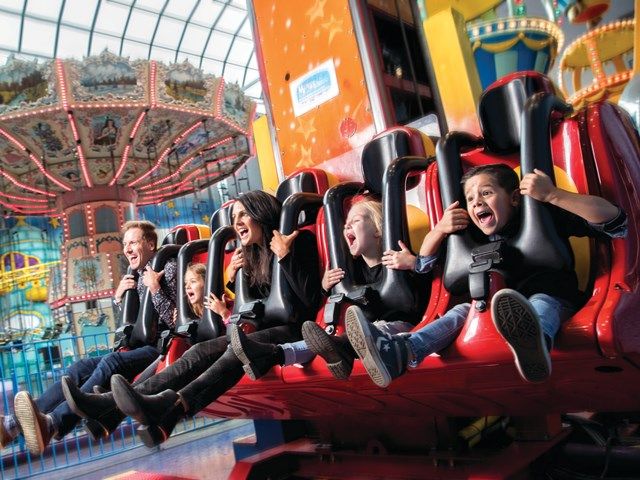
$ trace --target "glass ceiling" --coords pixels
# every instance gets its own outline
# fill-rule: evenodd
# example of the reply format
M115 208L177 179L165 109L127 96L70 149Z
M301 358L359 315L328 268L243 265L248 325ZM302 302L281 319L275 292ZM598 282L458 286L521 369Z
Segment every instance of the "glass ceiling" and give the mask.
M262 93L254 51L250 22L247 15L245 0L0 0L0 64L4 64L10 53L21 59L58 58L80 58L99 54L106 48L112 53L133 59L151 59L169 63L187 60L192 64L208 73L224 77L227 82L237 82L248 96L259 102Z

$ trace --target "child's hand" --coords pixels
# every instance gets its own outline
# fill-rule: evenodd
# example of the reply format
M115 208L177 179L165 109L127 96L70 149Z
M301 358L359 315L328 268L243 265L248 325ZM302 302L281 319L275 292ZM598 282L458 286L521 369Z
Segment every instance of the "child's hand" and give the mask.
M470 220L468 213L465 209L459 207L459 201L455 201L444 210L443 215L439 222L434 226L434 230L446 235L463 230L468 226Z
M328 292L335 285L341 281L344 277L345 273L341 268L336 268L332 269L326 269L322 279L322 288Z
M226 294L222 294L222 298L217 297L213 292L210 292L209 297L204 299L204 306L215 313L219 315L224 319L229 318L230 312L227 307L227 298Z
M534 173L529 173L524 176L520 183L520 193L523 195L527 195L542 202L550 202L557 189L553 184L550 177L540 170L534 169Z
M234 252L225 272L228 280L229 281L234 282L238 270L243 267L244 258L243 256L243 252L242 248L237 248Z
M388 268L400 270L411 270L415 267L416 257L410 251L402 241L397 241L401 251L388 250L383 253L382 260L382 264Z
M299 233L298 229L289 235L282 235L278 230L273 230L273 236L270 243L270 248L274 254L278 257L279 260L285 257L289 253L291 245Z

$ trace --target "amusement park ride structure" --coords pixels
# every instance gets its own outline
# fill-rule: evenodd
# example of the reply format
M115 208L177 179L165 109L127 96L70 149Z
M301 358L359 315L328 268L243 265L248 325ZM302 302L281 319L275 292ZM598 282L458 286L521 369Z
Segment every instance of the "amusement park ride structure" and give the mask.
M474 10L456 10L463 2L330 1L303 2L295 13L275 2L252 2L251 13L271 132L269 145L257 143L258 152L270 150L284 176L301 167L312 167L375 189L370 177L381 176L385 157L392 166L381 186L386 222L403 230L403 204L404 179L396 176L421 174L421 183L408 197L428 214L430 223L437 222L444 207L456 198L460 172L476 164L503 162L526 173L540 167L568 190L605 196L629 212L629 236L607 243L588 241L572 243L582 287L589 300L564 326L552 353L554 372L544 384L525 384L517 373L508 347L495 331L488 312L474 308L456 342L383 390L374 386L359 363L348 382L335 381L320 358L302 368L277 368L255 383L246 379L205 410L214 416L304 420L306 436L239 462L230 478L258 478L269 473L301 477L364 478L531 478L531 463L566 437L572 429L562 424L560 414L568 412L629 412L638 411L640 335L633 313L638 307L638 180L640 176L640 140L628 114L607 100L607 92L571 106L545 75L562 41L556 26L544 19L490 19L497 2L473 2ZM462 421L479 417L488 425L510 416L516 438L508 447L479 453L453 453ZM461 292L439 271L430 284L431 297L422 322L427 323L445 312ZM430 113L435 114L442 135L435 150L429 139L412 129L394 127ZM558 2L560 8L573 8L573 18L595 21L609 5L606 1L584 1L577 12L575 2ZM546 246L540 223L523 233L523 252L537 260L534 248ZM318 216L316 232L331 231L327 214L333 194L325 194L325 217ZM473 302L488 301L501 283L500 276L489 272L487 296ZM342 322L330 323L322 311L316 320L329 331L342 331ZM385 19L394 17L399 41L394 44ZM592 453L604 460L602 451L580 450L573 460L579 462ZM405 155L434 156L438 161L394 158ZM324 90L304 96L321 79L327 79ZM412 35L423 44L424 53L411 51ZM389 51L400 45L403 61L397 61ZM493 56L490 64L477 62L478 54ZM466 265L472 262L469 252L456 259ZM621 79L614 74L612 82L599 83L591 92ZM396 240L387 236L384 248L394 248ZM376 151L377 162L369 163L370 151ZM419 66L413 60L427 57L426 65ZM621 23L604 33L632 24ZM403 296L399 285L393 295ZM482 14L483 22L472 22Z
M366 188L382 194L385 216L384 248L394 248L399 238L417 247L409 236L414 218L409 203L428 215L423 227L437 222L446 206L459 197L459 175L471 166L501 161L524 173L540 167L569 191L601 195L627 210L629 234L624 240L572 242L578 272L587 301L563 327L552 352L553 374L545 384L525 384L517 374L510 352L482 306L503 283L498 272L486 270L486 290L475 302L464 329L453 344L383 390L374 386L358 361L349 381L335 381L320 358L301 368L275 368L256 383L245 379L204 411L209 415L283 421L279 435L283 444L239 461L230 478L307 477L348 478L531 478L530 464L570 434L560 415L567 412L636 412L640 395L640 328L634 318L639 306L640 139L627 112L608 100L611 85L622 89L625 55L595 56L601 35L617 29L605 27L584 39L596 83L577 93L573 107L546 76L562 42L560 31L551 20L525 18L522 0L511 1L514 18L495 19L497 0L460 1L300 0L292 10L285 2L250 1L250 12L268 116L252 125L264 189L275 191L282 179L303 173L316 180L309 183L317 196L326 194L318 217L305 215L307 227L316 232L323 263L335 252L345 192ZM62 107L40 107L69 125L81 191L105 191L126 177L119 191L137 190L141 202L181 193L199 173L191 159L238 136L247 136L251 109L242 107L242 120L230 121L218 96L210 101L209 115L186 106L166 109L165 116L197 115L175 144L166 143L151 171L163 171L155 181L145 171L147 159L131 163L131 176L126 174L127 159L143 140L138 131L146 115L163 115L158 99L176 86L158 81L152 64L141 67L150 88L143 105L124 98L112 114L102 115L100 132L79 95L87 89L79 82L67 91L65 80L77 66L57 61L51 65ZM24 202L33 194L37 208L22 206L32 212L50 208L50 197L77 198L60 165L51 171L16 134L26 123L19 113L4 112L0 118L14 121L14 129L0 129L0 139L32 160L30 186L6 172L11 202ZM457 451L460 426L496 425L509 416L515 432L508 446L478 453ZM433 321L464 295L466 270L452 281L448 271L437 270L429 286L430 300L420 325ZM132 117L116 163L108 152L101 162L111 166L107 178L100 184L83 145L109 152L99 139L123 128L116 118ZM221 135L183 156L181 166L172 170L169 152L211 120L220 120ZM550 2L552 12L595 23L610 3L604 0ZM540 223L526 220L540 214L540 206L530 201L522 232L522 251L537 261L532 249L548 245ZM343 330L342 303L328 316L326 304L315 321L332 333ZM379 286L382 300L396 302L404 295L402 278L388 277ZM586 68L577 60L581 44L572 45L560 66ZM473 261L469 251L457 249L454 235L447 247L465 267ZM427 116L434 119L441 138L431 138L418 130ZM613 77L601 76L601 62L615 57ZM259 423L256 451L270 444L261 428ZM92 224L93 203L106 200L101 196L85 206ZM632 23L619 23L626 40ZM247 142L231 153L241 158ZM80 203L62 203L69 212ZM105 99L97 108L114 109ZM131 206L136 196L123 194ZM66 224L74 225L68 212Z

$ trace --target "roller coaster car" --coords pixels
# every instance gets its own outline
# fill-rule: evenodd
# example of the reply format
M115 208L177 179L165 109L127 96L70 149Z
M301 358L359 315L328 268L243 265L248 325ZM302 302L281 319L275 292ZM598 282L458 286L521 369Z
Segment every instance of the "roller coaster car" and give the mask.
M484 92L479 106L484 139L477 139L462 133L450 132L438 145L438 164L427 168L427 209L431 219L439 219L444 206L461 196L459 179L463 171L473 165L503 162L528 172L537 167L551 174L562 188L604 196L627 211L629 232L625 239L583 241L573 246L582 286L588 299L583 307L563 325L552 352L553 372L549 380L541 384L527 384L519 378L510 351L493 326L487 310L480 312L475 307L458 339L445 351L432 355L385 390L375 387L357 361L350 381L337 382L315 362L306 369L284 368L280 382L243 382L208 408L208 412L223 416L243 416L251 418L305 419L312 423L323 441L345 445L367 445L367 440L385 438L387 445L411 450L440 443L438 428L443 418L455 416L508 415L530 418L568 411L635 411L640 397L640 327L634 313L640 306L638 291L638 197L640 190L640 141L627 115L614 105L602 101L574 113L556 97L552 82L535 72L516 73L498 81ZM423 321L427 323L453 306L452 294L458 296L466 290L472 244L462 236L449 236L445 266L432 282L430 303ZM533 261L572 262L570 253L558 246L556 233L550 228L545 207L524 199L522 229L515 244ZM559 433L559 416L543 427L544 435ZM490 272L489 292L485 292L487 303L499 284L499 278Z
M210 239L193 240L184 244L177 255L178 279L178 295L177 300L178 316L172 341L166 352L166 356L158 367L159 370L174 362L193 344L219 336L225 332L225 327L219 315L207 309L204 310L202 319L196 317L189 307L184 292L184 277L188 264L192 262L207 263L207 276L205 284L205 292L212 292L220 297L224 294L227 281L224 276L224 271L230 260L234 250L233 241L236 237L232 224L231 215L234 199L222 205L212 216L211 227L212 235ZM304 192L322 194L328 188L328 178L324 171L313 169L303 169L294 173L280 185L276 193L277 198L283 201L295 193Z
M434 150L431 142L417 131L400 127L379 135L365 147L362 157L364 183L350 182L339 184L329 189L324 197L324 208L316 220L316 230L321 233L326 229L326 242L323 233L318 234L320 252L329 249L332 267L339 266L349 272L352 268L352 260L343 238L345 212L355 196L365 192L381 195L386 222L383 233L383 249L397 247L398 239L410 244L407 209L404 191L417 185L429 162L425 156ZM301 369L275 367L257 383L244 378L238 386L206 409L206 413L221 416L247 416L253 418L295 418L321 415L329 410L342 409L342 399L336 406L336 397L343 397L348 402L354 399L351 385L346 382L335 383L321 359L316 359L311 365ZM332 297L325 309L318 314L317 321L330 333L342 333L342 311L347 304L360 304L366 311L368 303L374 295L387 309L405 313L415 311L420 298L427 295L416 295L409 285L407 272L388 270L376 285L362 286L346 279L334 287ZM312 396L304 383L326 382L341 387L338 391L312 388ZM427 223L424 213L413 207L408 209L414 222L416 214L421 213L423 226ZM414 243L418 246L427 230L423 228ZM403 157L401 161L396 161L397 157L416 153L420 157ZM292 395L292 385L303 390ZM427 294L430 284L426 282L424 287Z
M638 409L639 380L640 328L632 313L639 305L637 260L638 256L638 183L640 179L640 143L628 116L615 105L604 102L591 105L575 113L556 97L552 84L542 74L523 72L499 80L484 93L480 103L480 115L484 141L456 132L446 134L437 147L439 186L432 175L431 192L440 192L443 207L458 199L464 204L459 180L464 170L474 165L502 162L521 169L523 175L537 168L543 170L564 189L603 196L623 208L629 216L627 238L610 240L572 239L572 252L567 251L554 229L547 207L528 197L522 199L521 228L512 243L521 253L526 263L523 267L572 265L573 259L586 299L584 306L563 326L552 351L553 374L544 384L526 384L518 376L509 349L494 329L488 309L482 312L473 307L465 325L454 344L438 356L433 354L417 369L397 382L389 390L408 395L434 414L461 416L496 414L525 416L574 411L632 411ZM447 241L447 254L439 292L434 292L426 322L450 308L449 293L459 294L467 290L473 243L466 232L450 236ZM501 277L489 272L490 284L486 296L473 302L490 302L491 295L501 287Z

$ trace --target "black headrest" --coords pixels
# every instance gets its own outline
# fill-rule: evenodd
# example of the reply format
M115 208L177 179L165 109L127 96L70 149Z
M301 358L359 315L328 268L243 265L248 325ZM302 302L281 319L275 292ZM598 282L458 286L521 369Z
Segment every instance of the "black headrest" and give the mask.
M406 129L398 129L387 132L376 137L366 144L362 152L361 163L365 188L371 192L381 194L383 189L383 177L388 166L396 159L402 157L422 154L422 152L417 152L415 146L412 142ZM406 188L409 189L415 187L419 181L419 177L412 177L407 180Z
M234 203L230 203L222 206L214 212L211 218L210 225L210 230L212 234L219 228L225 226L231 225L231 215L233 204Z
M526 100L534 94L540 92L555 93L555 88L548 78L536 72L519 72L504 77L490 85L480 97L479 108L479 116L482 132L487 148L494 153L507 154L518 150L520 146L521 116Z
M303 171L284 180L277 188L276 197L280 202L283 202L294 193L319 193L315 176L310 172Z
M175 230L168 233L163 240L162 245L182 245L186 243L189 239L188 238L187 230L183 228L179 228Z

